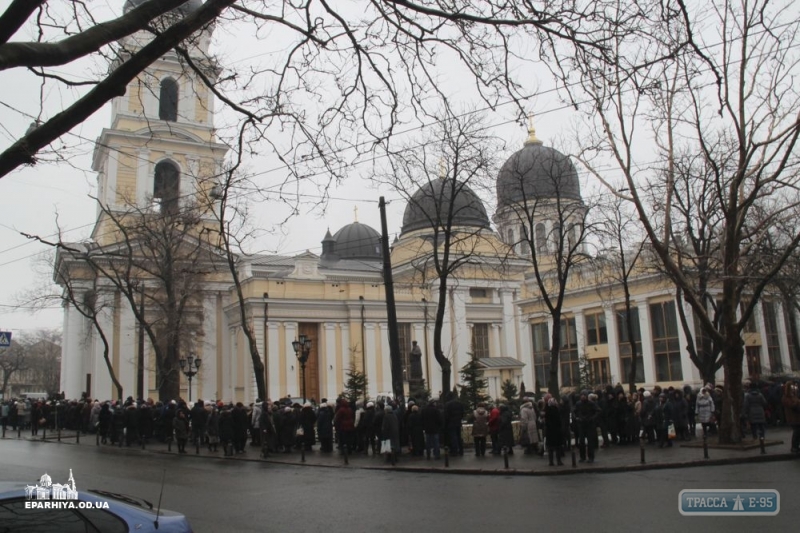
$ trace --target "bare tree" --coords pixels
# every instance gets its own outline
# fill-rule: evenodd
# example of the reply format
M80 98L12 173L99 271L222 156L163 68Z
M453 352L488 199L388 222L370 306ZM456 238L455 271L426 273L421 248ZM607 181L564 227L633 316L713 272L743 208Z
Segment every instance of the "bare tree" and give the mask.
M562 345L562 315L564 299L571 282L573 270L589 264L586 252L587 218L589 207L582 201L576 169L568 157L549 147L544 147L531 127L530 136L523 149L513 155L504 165L498 178L498 211L495 219L503 221L503 226L509 226L506 239L519 256L525 259L532 268L534 291L553 321L550 343L550 358L547 388L557 398L560 393L558 374L560 366L560 352ZM564 367L564 379L571 387L579 384L577 357L569 367Z
M28 368L27 372L32 390L42 390L53 396L60 392L61 350L61 335L59 331L55 330L40 329L35 331L26 341L26 356Z
M391 159L389 172L375 178L390 185L408 202L404 217L403 234L392 250L405 249L398 254L405 262L392 265L399 278L420 285L437 292L433 334L434 356L442 371L441 391L452 391L452 362L446 351L442 336L446 310L452 305L452 288L460 278L466 279L477 271L500 268L505 251L498 248L499 241L493 238L485 208L476 190L484 190L495 176L496 140L482 128L482 116L467 114L465 118L446 113L430 134L431 142L396 151Z
M15 374L18 374L28 369L28 364L24 347L18 341L12 340L11 347L0 349L0 368L2 383L2 390L3 396L5 399L9 383Z
M639 31L616 36L608 27L610 65L580 52L560 62L558 71L572 100L586 112L586 146L581 158L595 177L608 184L604 166L611 163L624 177L628 191L625 196L634 205L652 248L680 292L679 296L689 304L702 331L718 349L725 380L720 441L734 444L742 439L739 417L742 400L743 329L764 291L800 242L797 231L768 265L752 254L767 234L771 224L793 214L797 201L796 143L800 132L800 95L794 80L798 72L797 40L799 24L787 5L775 5L767 0L714 1L699 5L654 5L646 17L638 19ZM699 251L685 244L691 228L697 228L697 220L675 232L674 225L685 222L676 216L685 201L699 196L719 214L712 236L713 254L707 258L715 275L712 290L716 307L711 309L689 257ZM628 24L628 15L643 10L639 2L620 3L617 12L620 24ZM643 148L655 139L657 150ZM679 180L686 177L683 193Z
M631 286L637 276L645 275L647 270L640 260L645 244L633 214L625 211L627 206L621 198L611 196L607 205L599 207L600 216L596 232L601 252L593 261L597 267L596 272L598 290L601 294L616 297L617 288L622 288L624 308L622 316L617 312L617 316L624 321L624 335L629 353L625 355L630 358L630 366L622 378L627 380L629 392L636 392L636 382L643 381L643 368L638 367L638 360L641 356L636 342L640 340L635 333L639 330L638 325L634 323L634 309L631 298Z
M107 290L98 293L117 291L128 304L139 326L144 329L155 355L156 365L156 384L161 401L179 397L180 379L179 361L183 350L194 350L202 319L202 307L198 300L202 276L215 272L220 266L219 251L207 241L209 233L195 204L190 203L179 209L176 198L166 196L154 207L146 209L131 206L126 213L103 208L103 212L117 236L115 243L102 246L91 244L87 246L58 241L39 240L56 247L64 257L56 264L62 264L68 259L76 269L88 264L90 273L83 272L82 277L89 280L98 279L98 284ZM97 304L87 306L84 301L84 310L93 316L99 311ZM140 305L140 297L144 298L145 306Z

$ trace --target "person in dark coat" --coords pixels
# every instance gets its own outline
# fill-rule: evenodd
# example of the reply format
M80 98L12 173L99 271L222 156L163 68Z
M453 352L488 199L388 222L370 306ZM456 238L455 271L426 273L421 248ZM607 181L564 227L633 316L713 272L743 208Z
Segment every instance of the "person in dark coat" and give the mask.
M425 445L425 439L424 430L422 422L422 414L420 411L419 406L413 405L410 410L410 414L408 417L408 425L409 444L412 455L421 457L424 453Z
M368 402L364 411L358 423L357 432L360 432L362 441L361 446L363 450L363 453L368 454L371 449L374 454L375 446L375 431L374 424L376 412L375 407L373 402Z
M752 434L754 440L765 437L766 415L767 402L764 396L759 390L756 382L751 382L747 393L745 394L742 412L750 427Z
M215 406L212 406L211 411L206 421L206 431L208 446L208 450L212 452L217 452L217 447L220 440L220 416L218 411Z
M277 452L276 444L277 434L274 424L273 414L271 402L265 400L261 405L259 416L258 425L260 433L261 453L262 457L267 457L270 452Z
M333 408L324 400L320 405L316 420L317 434L321 445L320 450L323 452L329 453L333 451Z
M316 414L311 403L307 402L302 408L300 412L299 425L303 430L303 435L301 445L303 445L306 451L311 451L316 443L316 440L314 428L316 421Z
M644 433L649 444L653 444L657 441L656 436L656 423L654 413L656 406L656 401L652 396L651 391L644 391L642 395L643 396L641 416L641 421Z
M143 402L140 406L138 411L139 419L138 425L139 431L139 437L141 442L146 444L148 440L153 436L153 420L152 409L147 402Z
M430 459L432 454L437 461L440 457L440 445L439 436L443 426L443 420L436 401L430 401L422 411L421 416L422 427L425 437L425 442L426 458Z
M249 423L249 418L246 410L242 402L238 402L232 411L233 425L234 434L233 439L235 453L244 453L247 440L247 435Z
M590 400L587 391L582 391L579 399L574 408L573 414L578 431L578 445L580 457L580 462L585 462L587 458L587 447L588 449L588 462L593 463L598 442L596 429L598 419L600 415L600 409L594 402Z
M126 416L124 407L118 402L113 411L112 418L112 443L116 443L119 447L123 445L125 433Z
M445 430L450 448L451 455L456 455L463 456L464 450L464 446L462 434L462 421L464 417L464 406L461 402L454 394L445 406Z
M668 433L669 427L673 422L673 407L666 393L659 394L659 403L654 410L654 417L656 425L656 430L659 444L659 448L663 448L664 446L671 447L672 443Z
M106 444L108 441L109 433L112 426L112 414L109 403L105 402L102 406L98 418L98 431L100 435L102 444Z
M340 436L339 448L342 453L352 454L354 450L354 439L355 435L354 418L354 414L353 410L344 398L339 398L338 404L333 421L334 427ZM398 447L399 445L399 421L398 423ZM386 412L384 408L384 419L386 416ZM391 406L388 406L391 412ZM387 438L385 435L383 438Z
M173 420L173 428L178 448L178 453L187 453L185 448L189 435L189 422L184 411L180 410L177 415Z
M674 424L676 432L676 438L683 440L689 440L689 419L688 415L689 411L689 407L682 391L677 390L673 392L672 402L674 411Z
M499 439L500 423L500 410L498 406L493 406L489 413L488 424L489 434L491 441L492 448L491 453L493 455L499 455L501 452Z
M500 404L499 411L499 426L498 437L499 445L502 450L504 447L509 455L513 455L514 439L512 422L513 418L510 408L505 404Z
M171 441L173 437L173 422L178 408L176 400L171 400L164 408L162 416L162 423L164 430L164 439Z
M291 453L296 436L297 421L293 410L291 406L284 406L280 418L280 442L283 449L284 453Z
M225 456L233 456L233 449L232 444L234 437L234 431L233 416L231 411L229 408L225 408L220 412L219 419L219 433L220 443L222 444Z
M384 413L384 405L382 402L378 402L375 411L373 422L373 432L375 439L373 446L373 455L380 453L380 449L382 438L382 425Z
M564 443L561 410L558 401L549 394L545 396L544 421L544 432L545 444L548 453L549 465L553 466L554 454L556 457L558 466L563 466L562 460Z
M130 400L125 409L125 416L126 446L131 446L132 442L139 439L139 427L140 415L139 410L136 405L132 400Z
M198 443L203 444L206 429L206 425L208 414L202 400L198 400L192 408L190 412L191 429L192 439L193 443Z
M387 455L387 461L391 460L392 456L396 459L400 451L400 424L391 406L387 405L384 409L384 414L382 424L382 429L383 441L390 441L390 446L387 450L382 447L381 452Z

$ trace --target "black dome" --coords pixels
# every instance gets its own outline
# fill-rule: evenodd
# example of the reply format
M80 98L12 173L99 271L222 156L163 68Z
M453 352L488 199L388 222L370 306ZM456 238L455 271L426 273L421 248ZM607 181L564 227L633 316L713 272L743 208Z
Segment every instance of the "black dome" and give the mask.
M333 237L334 242L334 253L341 259L349 258L360 259L375 259L379 260L382 256L381 252L380 235L376 230L369 226L358 222L354 222L341 228Z
M201 0L190 0L174 10L185 15L202 7L203 1ZM122 10L124 14L149 0L126 0Z
M451 202L453 215L452 226L490 228L490 223L485 208L480 198L465 184L457 181L454 185L453 180L440 178L422 186L419 190L415 192L405 209L401 234L425 228L432 229L434 225L441 226L447 225Z
M580 185L577 172L569 157L550 147L545 147L532 132L522 149L512 155L505 163L499 172L496 186L498 209L516 203L529 202L546 198L556 198L581 200Z

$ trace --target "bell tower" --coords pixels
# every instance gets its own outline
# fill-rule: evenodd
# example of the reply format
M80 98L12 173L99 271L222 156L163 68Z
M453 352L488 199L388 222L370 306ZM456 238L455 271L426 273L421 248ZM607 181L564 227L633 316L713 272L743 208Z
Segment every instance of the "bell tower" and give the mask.
M196 208L212 224L210 190L218 179L227 147L216 140L214 126L214 97L198 75L178 52L172 51L159 59L128 85L125 95L113 99L110 126L104 129L97 140L93 158L93 170L98 173L98 215L92 238L100 246L114 242L116 231L109 215L175 213ZM208 54L213 26L207 26L182 45L192 62L213 84L219 73L218 66ZM152 36L149 32L141 31L120 41L117 61L123 61L147 43ZM167 24L201 6L201 0L191 0L179 8L163 16L161 22ZM127 13L145 0L126 0L122 10Z

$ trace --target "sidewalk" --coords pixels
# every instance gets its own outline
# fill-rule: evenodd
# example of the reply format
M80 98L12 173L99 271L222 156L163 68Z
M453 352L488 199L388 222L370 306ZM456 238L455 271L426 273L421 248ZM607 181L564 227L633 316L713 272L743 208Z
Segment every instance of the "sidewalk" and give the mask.
M170 449L166 443L152 442L143 450L135 444L131 448L106 445L99 445L105 450L117 450L129 452L168 454L183 458L253 461L287 465L338 468L355 468L414 472L482 475L566 475L580 473L605 473L734 464L749 462L800 460L800 455L789 453L790 428L779 427L768 429L766 453L762 454L759 446L749 446L743 449L716 448L709 446L709 459L705 459L700 439L684 443L675 442L673 447L660 449L652 445L644 445L645 463L641 462L641 448L637 445L617 445L597 450L595 464L580 463L576 449L576 465L572 467L572 454L568 451L564 458L564 466L549 466L547 456L524 455L519 447L515 447L513 455L508 456L508 469L503 455L476 457L472 448L465 448L465 456L445 459L444 452L439 460L428 460L423 457L413 457L405 449L394 466L382 455L377 456L358 454L345 457L338 452L322 453L317 448L305 454L304 463L299 452L271 454L267 459L259 458L260 448L248 445L245 453L225 458L221 449L215 453L202 446L198 455L194 446L187 445L188 454L179 456L175 444ZM80 446L97 448L95 435L81 435ZM75 432L61 433L61 444L76 445ZM34 438L23 432L22 439L42 442L41 434ZM55 434L48 432L46 442L57 443ZM6 438L16 440L17 434L9 431ZM745 444L754 443L748 439Z

